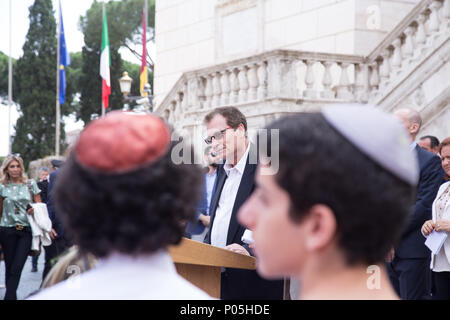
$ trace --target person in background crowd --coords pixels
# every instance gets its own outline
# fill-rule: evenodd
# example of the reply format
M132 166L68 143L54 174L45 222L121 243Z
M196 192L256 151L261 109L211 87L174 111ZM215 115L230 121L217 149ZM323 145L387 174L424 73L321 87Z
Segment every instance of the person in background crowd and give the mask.
M183 163L176 165L171 157L175 142L171 142L169 129L162 119L149 114L137 115L117 111L108 113L105 117L91 122L83 131L58 177L53 194L56 206L81 255L92 254L97 260L96 267L77 276L77 290L73 289L73 281L63 281L34 295L31 299L109 299L211 299L208 295L181 277L177 272L168 251L168 247L180 243L186 222L195 217L201 189L201 169L195 165Z
M32 235L30 225L27 216L33 214L33 209L30 204L32 202L41 202L40 191L34 179L27 179L22 159L18 154L7 156L4 160L1 167L0 190L0 243L3 249L4 254L6 274L5 279L6 289L5 300L17 300L17 289L19 284L22 271L31 249Z
M440 144L438 138L434 137L436 136L431 136L427 135L429 136L424 136L420 138L419 142L417 144L423 149L433 153L439 155L439 146Z
M47 167L41 167L38 172L39 180L40 181L36 183L41 191L41 199L43 203L47 203L47 202L48 180L50 172L50 169Z
M44 246L45 254L45 263L42 278L44 280L56 259L59 255L72 246L72 241L65 231L59 217L59 214L55 208L52 191L59 175L59 169L64 163L64 161L55 159L51 161L52 165L52 171L50 174L47 195L47 206L49 217L52 222L52 229L50 233L50 236L52 240L52 244L48 246Z
M47 203L48 180L49 172L50 172L49 168L45 167L41 167L38 172L39 182L37 182L37 187L41 190L40 197L41 195L41 200L43 203ZM38 255L34 255L30 258L32 258L32 272L37 272L38 270L38 261L40 254Z
M242 241L242 237L246 228L237 222L237 212L244 202L252 193L255 187L254 177L257 164L250 155L256 154L256 146L250 143L247 137L247 122L245 116L236 107L222 107L215 109L205 116L205 122L207 129L206 143L211 145L218 157L224 160L224 164L218 165L215 190L210 207L210 229L205 238L206 243L245 255L253 255L252 249ZM230 268L225 268L221 274L221 298L225 300L236 299L283 299L283 280L267 280L260 277L256 271Z
M211 146L206 146L204 153L204 160L207 165L205 169L205 189L203 193L199 208L199 213L196 223L189 222L187 229L193 233L192 239L203 242L206 234L209 230L210 220L209 210L211 199L213 193L217 175L217 167L219 162L221 161L213 151ZM193 234L195 233L200 233L196 230L204 230L199 234Z
M58 261L50 271L46 278L44 280L42 284L41 289L49 288L54 285L70 278L73 276L75 277L81 273L85 272L94 268L97 260L92 254L81 255L79 251L77 246L72 246Z
M279 171L272 170L266 165L259 165L256 176L257 188L238 213L239 221L253 232L255 252L258 259L258 271L265 277L293 276L300 281L300 299L399 299L391 285L383 261L391 245L399 240L402 228L413 200L418 173L414 157L409 151L407 137L402 127L394 117L375 108L364 105L353 106L332 105L323 109L322 113L308 113L289 116L278 120L268 126L268 132L275 130L279 132L279 150L271 149L269 153L279 152ZM268 163L264 153L259 163ZM270 134L267 146L273 146Z
M450 237L447 235L450 235L450 180L440 187L432 206L432 219L425 222L422 227L422 232L425 237L427 237L434 231L447 234L444 244L436 255L431 254L431 262L430 267L433 273L434 286L435 290L435 296L437 299L450 300ZM439 152L442 159L442 166L445 172L447 178L450 176L450 137L445 139L444 139L439 147Z
M429 249L424 245L425 239L421 232L421 228L425 221L431 219L431 207L442 180L443 175L440 158L436 155L421 148L414 142L422 124L422 120L419 113L412 109L405 108L395 111L394 115L402 122L410 138L410 149L416 156L418 160L420 172L417 193L417 198L408 218L408 222L403 231L400 244L394 249L392 249L386 260L388 265L388 270L391 281L396 291L402 299L409 300L428 299L431 289L431 274L429 271Z

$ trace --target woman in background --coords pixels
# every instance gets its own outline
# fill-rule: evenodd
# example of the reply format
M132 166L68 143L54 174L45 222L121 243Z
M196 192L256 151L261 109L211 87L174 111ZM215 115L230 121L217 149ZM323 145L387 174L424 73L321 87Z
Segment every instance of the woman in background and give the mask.
M30 225L28 221L28 215L33 214L33 210L30 205L31 202L41 202L40 195L40 190L33 179L28 179L26 175L22 159L18 154L7 156L3 162L1 169L0 188L0 241L4 254L6 275L5 273L6 294L4 300L17 300L16 292L18 287L22 271L30 251L31 247L32 235Z
M422 233L426 237L435 230L438 232L443 232L447 233L447 238L439 251L436 255L432 254L431 263L430 267L433 272L433 277L436 294L436 299L449 300L450 298L450 237L448 237L450 230L450 181L447 182L442 184L432 205L432 220L426 221L422 227ZM443 140L439 148L439 152L442 160L442 166L445 172L446 181L450 175L450 137Z

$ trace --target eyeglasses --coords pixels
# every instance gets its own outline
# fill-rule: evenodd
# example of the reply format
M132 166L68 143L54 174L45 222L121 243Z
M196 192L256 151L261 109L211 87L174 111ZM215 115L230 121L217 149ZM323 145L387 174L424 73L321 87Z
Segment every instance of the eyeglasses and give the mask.
M222 130L217 132L211 136L210 136L203 140L207 143L205 144L211 144L213 138L217 140L222 138L226 130L231 129L232 129L232 127L228 127Z

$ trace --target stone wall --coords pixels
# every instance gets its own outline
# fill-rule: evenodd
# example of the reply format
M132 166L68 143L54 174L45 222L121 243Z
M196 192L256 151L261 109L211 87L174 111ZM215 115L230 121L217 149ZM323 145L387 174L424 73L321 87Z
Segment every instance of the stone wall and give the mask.
M159 105L183 72L230 61L236 59L277 49L282 49L347 54L367 55L390 30L417 4L418 0L206 0L158 0L156 4L156 47L158 64L155 70L155 105Z

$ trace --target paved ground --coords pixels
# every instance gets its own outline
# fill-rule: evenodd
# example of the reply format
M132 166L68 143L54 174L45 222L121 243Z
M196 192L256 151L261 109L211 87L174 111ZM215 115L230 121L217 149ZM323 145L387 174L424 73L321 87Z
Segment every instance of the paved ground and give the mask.
M42 272L44 268L44 258L45 254L41 253L39 257L38 264L38 272L31 272L32 266L31 261L31 257L29 257L26 263L22 272L21 278L17 292L17 298L20 300L26 299L30 294L39 289L42 279ZM4 285L5 279L5 268L4 261L0 261L0 286ZM0 299L3 299L5 294L5 288L0 288Z

